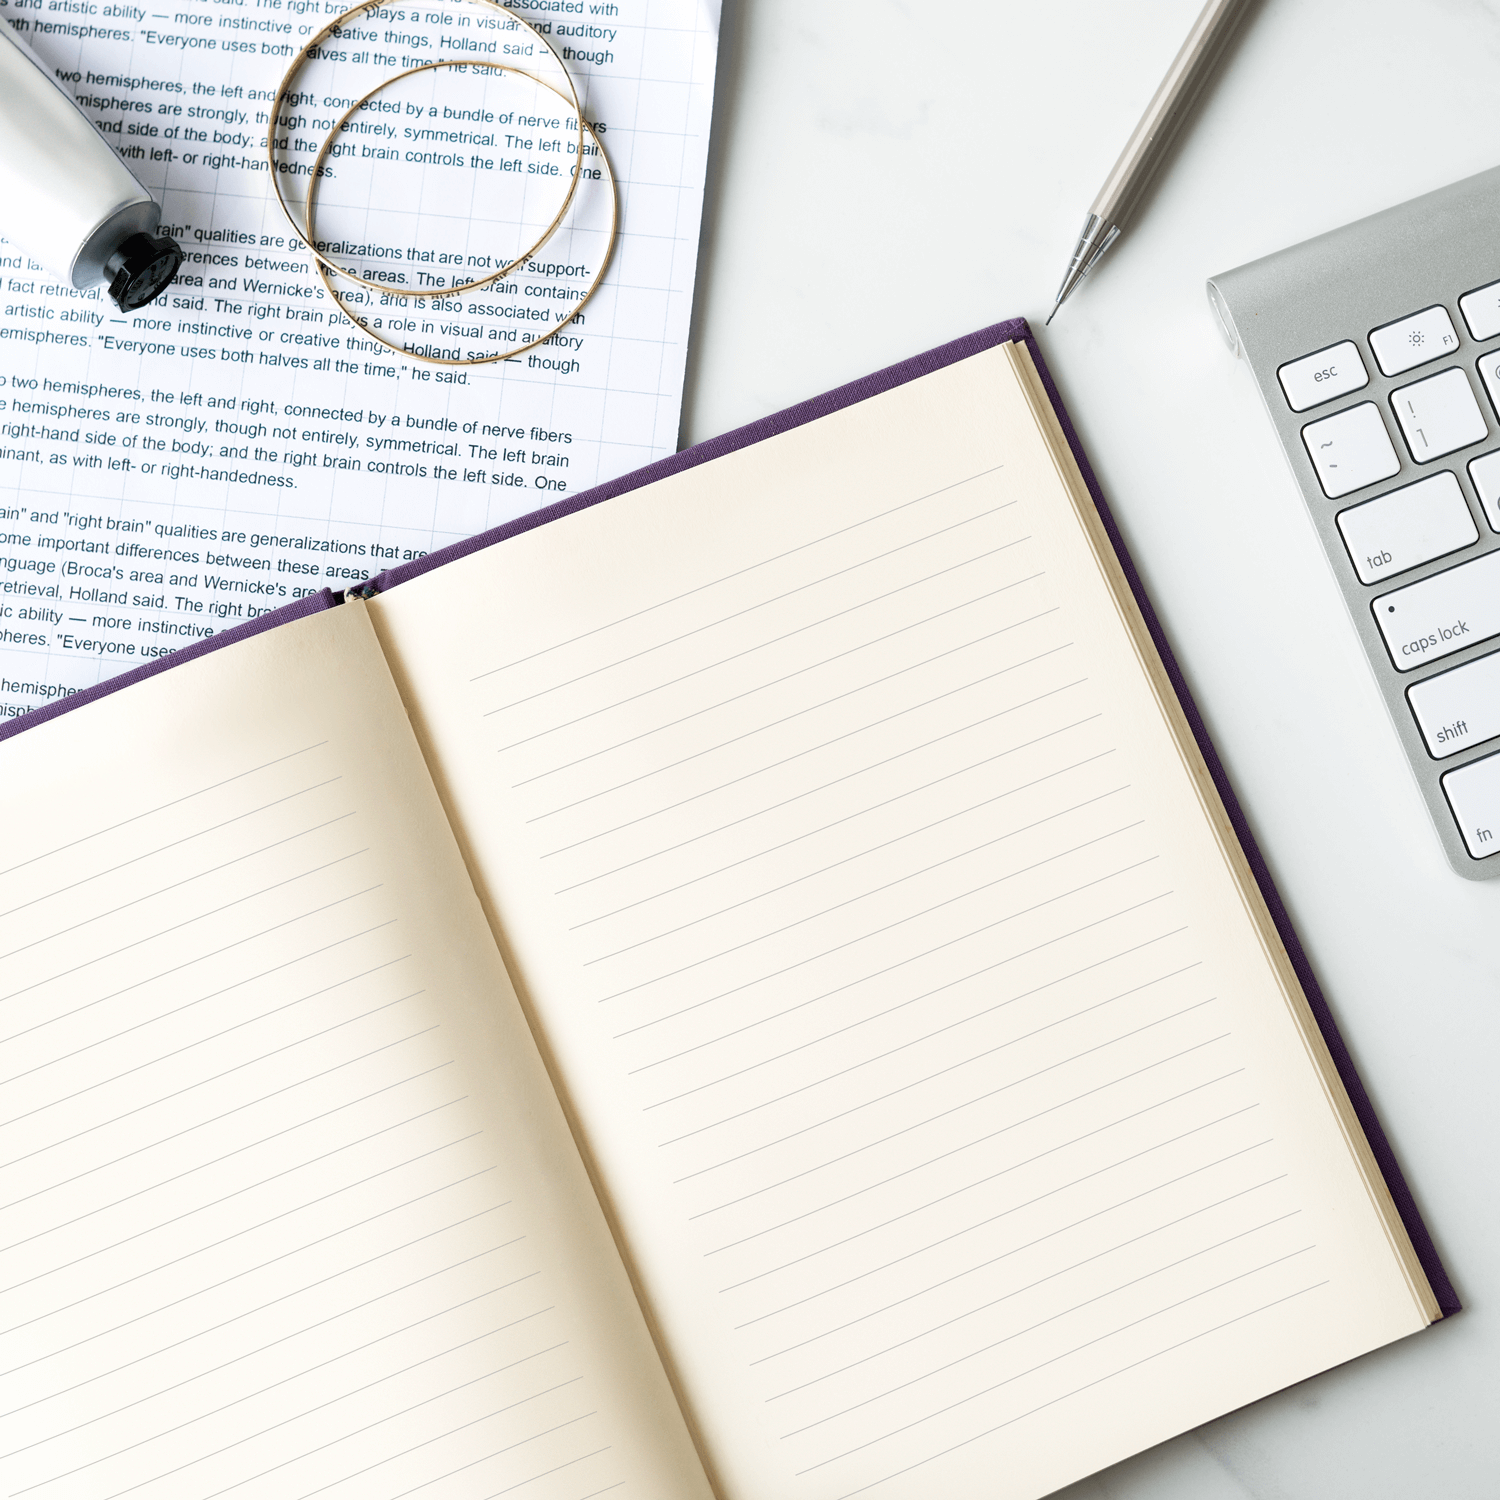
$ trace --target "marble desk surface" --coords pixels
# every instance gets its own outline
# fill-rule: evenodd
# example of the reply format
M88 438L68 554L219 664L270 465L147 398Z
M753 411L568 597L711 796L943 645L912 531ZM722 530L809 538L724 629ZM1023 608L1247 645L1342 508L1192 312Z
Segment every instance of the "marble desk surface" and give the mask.
M1500 162L1500 0L1261 0L1136 228L1040 340L1467 1309L1452 1321L1229 1416L1069 1489L1068 1500L1491 1500L1500 1494L1500 1326L1490 1292L1500 1274L1500 882L1465 883L1447 869L1246 368L1225 349L1203 295L1205 277ZM1086 209L1199 9L1200 0L725 0L719 95L683 440L694 442L1009 315L1042 323Z

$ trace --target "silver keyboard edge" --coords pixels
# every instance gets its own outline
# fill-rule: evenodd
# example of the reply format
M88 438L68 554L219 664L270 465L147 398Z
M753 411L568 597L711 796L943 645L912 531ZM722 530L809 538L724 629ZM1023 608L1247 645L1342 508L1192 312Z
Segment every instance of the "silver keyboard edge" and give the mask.
M1480 356L1500 349L1500 336L1474 341L1457 305L1461 295L1500 279L1500 168L1494 168L1209 279L1207 295L1229 343L1249 364L1427 808L1454 872L1470 880L1500 879L1500 855L1475 860L1468 852L1440 781L1444 775L1500 752L1500 738L1438 761L1431 757L1407 702L1406 691L1416 684L1500 650L1495 636L1406 673L1395 671L1369 606L1373 598L1499 550L1500 536L1491 529L1467 471L1469 460L1500 447L1500 421L1475 368ZM1446 469L1454 472L1479 532L1479 542L1372 585L1359 583L1334 520L1339 511ZM1335 500L1325 497L1300 436L1303 426L1365 400L1378 405L1402 464L1397 474ZM1487 423L1487 438L1451 454L1419 465L1411 459L1387 399L1393 390L1456 365L1465 369ZM1369 332L1437 303L1447 307L1460 337L1459 348L1423 366L1386 377L1370 353ZM1282 364L1353 339L1365 360L1371 379L1361 388L1299 412L1292 411L1276 375Z

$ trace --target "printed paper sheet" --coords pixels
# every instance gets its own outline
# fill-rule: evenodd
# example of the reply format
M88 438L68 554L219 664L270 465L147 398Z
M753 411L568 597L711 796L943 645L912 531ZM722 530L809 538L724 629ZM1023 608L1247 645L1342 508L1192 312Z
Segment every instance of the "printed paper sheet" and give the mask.
M80 293L55 281L14 244L0 244L0 716L11 717L326 586L337 588L658 458L676 446L709 131L719 12L718 0L532 0L516 7L564 56L621 186L622 224L613 264L583 316L547 344L513 361L455 369L424 365L384 351L338 314L270 194L264 142L270 102L291 56L342 7L331 0L0 0L0 10L163 204L164 222L189 255L178 282L156 303L126 318L96 289ZM380 73L429 59L411 45L430 7L482 25L483 12L451 1L405 13L388 7L363 37L338 41ZM491 320L522 338L587 278L562 252ZM339 116L341 95L317 96L282 115L306 160ZM494 160L545 163L538 131L464 124L468 135L493 134ZM526 43L526 33L492 20L462 37L479 51ZM394 162L388 192L396 197L422 168Z

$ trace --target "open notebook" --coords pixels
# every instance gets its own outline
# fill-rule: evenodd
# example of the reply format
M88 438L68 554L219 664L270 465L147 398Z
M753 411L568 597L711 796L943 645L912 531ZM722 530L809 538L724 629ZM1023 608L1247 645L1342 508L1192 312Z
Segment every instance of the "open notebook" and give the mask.
M611 487L609 497L405 576L366 603L319 608L25 727L0 746L0 1203L0 1481L6 1494L55 1500L692 1498L1035 1497L1228 1410L1422 1328L1457 1305L1324 1010L1289 953L1018 323L992 330Z

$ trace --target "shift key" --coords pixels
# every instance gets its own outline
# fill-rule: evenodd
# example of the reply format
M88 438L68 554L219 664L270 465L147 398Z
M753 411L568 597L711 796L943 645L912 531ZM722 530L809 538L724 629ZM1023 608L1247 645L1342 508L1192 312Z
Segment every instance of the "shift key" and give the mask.
M1397 671L1408 671L1500 633L1500 551L1489 554L1372 600L1372 611Z

